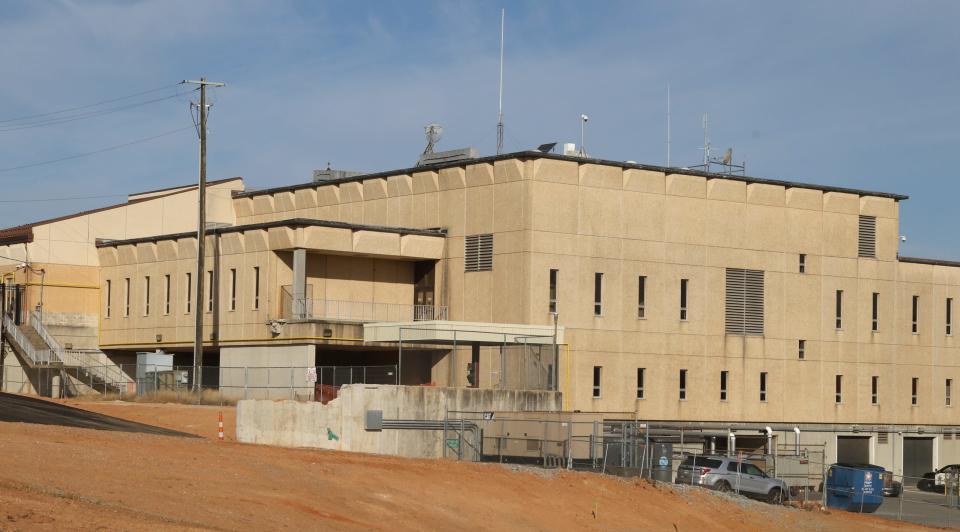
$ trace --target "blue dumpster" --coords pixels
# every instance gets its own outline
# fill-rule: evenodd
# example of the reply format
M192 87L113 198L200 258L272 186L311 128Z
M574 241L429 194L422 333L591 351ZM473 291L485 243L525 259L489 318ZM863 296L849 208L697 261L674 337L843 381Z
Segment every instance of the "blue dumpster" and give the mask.
M832 464L828 470L825 485L827 492L827 506L833 508L854 512L874 513L883 502L883 488L885 471L883 467L866 464L838 464Z

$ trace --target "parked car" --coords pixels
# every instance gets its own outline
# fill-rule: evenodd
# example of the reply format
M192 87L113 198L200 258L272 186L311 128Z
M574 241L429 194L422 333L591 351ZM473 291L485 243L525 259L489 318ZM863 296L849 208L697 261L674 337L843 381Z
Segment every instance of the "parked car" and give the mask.
M755 465L728 457L718 456L689 456L679 465L675 483L682 484L696 485L725 492L736 491L743 495L777 504L781 503L787 499L789 491L785 482L779 479L772 478Z
M944 490L945 478L948 475L957 475L960 471L960 464L952 464L943 467L935 471L925 473L922 478L917 483L917 488L924 491L940 491Z

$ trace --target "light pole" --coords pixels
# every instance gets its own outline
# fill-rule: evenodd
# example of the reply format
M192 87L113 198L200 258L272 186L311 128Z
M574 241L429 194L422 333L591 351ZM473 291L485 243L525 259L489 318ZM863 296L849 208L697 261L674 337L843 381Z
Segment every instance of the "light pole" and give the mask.
M581 132L580 155L582 157L586 157L585 142L585 126L589 119L589 117L585 114L580 114L581 126Z

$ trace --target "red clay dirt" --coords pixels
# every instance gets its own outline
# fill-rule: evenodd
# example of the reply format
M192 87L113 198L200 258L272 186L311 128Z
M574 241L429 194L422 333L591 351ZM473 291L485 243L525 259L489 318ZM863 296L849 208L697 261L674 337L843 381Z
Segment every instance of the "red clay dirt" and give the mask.
M720 530L849 530L855 528L894 530L922 528L917 526L846 513L797 510L744 501L734 501L696 490L677 492L672 488L588 473L523 470L498 465L410 459L339 452L277 448L216 441L218 407L97 402L67 402L75 407L204 436L204 440L0 422L0 530L120 529L133 530L197 529L260 530L288 529L557 530L577 529L697 531ZM234 409L223 407L228 439L234 439Z

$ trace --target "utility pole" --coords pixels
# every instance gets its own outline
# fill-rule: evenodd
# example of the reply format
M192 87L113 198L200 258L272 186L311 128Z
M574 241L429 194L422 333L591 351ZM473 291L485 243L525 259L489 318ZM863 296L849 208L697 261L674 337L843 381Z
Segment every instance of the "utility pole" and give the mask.
M195 326L194 353L193 361L194 371L193 381L194 387L199 396L202 390L201 386L203 358L203 332L204 276L206 208L206 155L207 115L206 90L207 86L224 87L224 83L207 81L204 76L198 80L183 80L181 84L194 84L199 86L200 94L198 135L200 144L198 198L197 260L196 283Z

